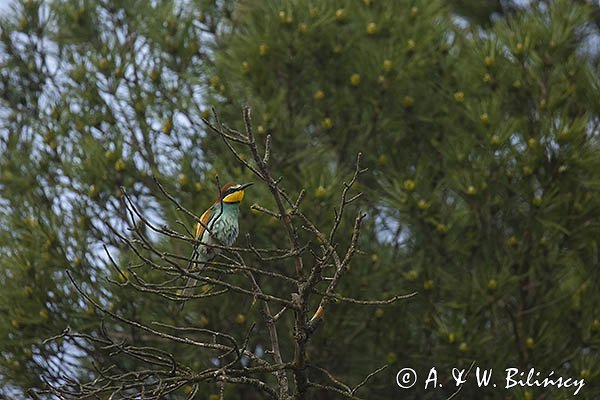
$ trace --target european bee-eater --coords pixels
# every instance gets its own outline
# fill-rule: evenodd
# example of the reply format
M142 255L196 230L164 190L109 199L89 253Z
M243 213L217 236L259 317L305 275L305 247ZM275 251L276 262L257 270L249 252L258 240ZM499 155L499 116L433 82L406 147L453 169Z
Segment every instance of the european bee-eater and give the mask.
M240 204L244 197L245 189L254 183L238 184L228 183L221 188L220 195L210 208L203 213L200 218L201 223L196 224L194 235L196 240L200 241L195 246L188 267L188 271L194 271L195 274L200 274L206 266L206 262L210 261L221 251L212 245L231 246L237 238L239 231L238 217ZM184 296L192 293L198 281L193 278L189 278L185 288L182 293ZM183 308L184 303L180 306Z

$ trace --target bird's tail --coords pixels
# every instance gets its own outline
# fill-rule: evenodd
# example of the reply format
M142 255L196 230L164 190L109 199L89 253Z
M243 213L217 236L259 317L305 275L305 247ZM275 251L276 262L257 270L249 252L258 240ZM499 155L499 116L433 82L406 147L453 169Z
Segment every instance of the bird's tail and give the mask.
M198 280L192 277L189 277L186 284L183 289L178 294L185 299L180 302L179 312L181 311L185 305L186 301L194 292L198 283ZM190 258L190 261L187 267L187 272L193 272L196 274L200 274L205 267L205 264L199 264L198 262L205 261L201 259L196 246Z
M181 297L185 298L189 297L193 294L196 287L198 283L198 280L194 278L190 277L187 282L185 286L181 292ZM182 310L185 303L185 301L184 299L181 303L180 307Z

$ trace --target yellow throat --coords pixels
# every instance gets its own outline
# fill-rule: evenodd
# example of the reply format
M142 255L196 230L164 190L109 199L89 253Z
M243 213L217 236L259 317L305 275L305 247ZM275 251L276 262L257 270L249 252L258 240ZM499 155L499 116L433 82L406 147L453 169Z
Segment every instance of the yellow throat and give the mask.
M224 203L236 203L241 202L244 197L244 190L239 190L224 197L223 200Z

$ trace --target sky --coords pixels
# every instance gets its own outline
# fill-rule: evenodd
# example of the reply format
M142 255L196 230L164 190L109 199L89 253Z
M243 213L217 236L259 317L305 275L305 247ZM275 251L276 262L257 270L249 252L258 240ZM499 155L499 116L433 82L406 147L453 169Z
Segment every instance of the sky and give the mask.
M10 5L14 3L16 1L14 0L0 0L0 15L5 14L9 9L10 11Z

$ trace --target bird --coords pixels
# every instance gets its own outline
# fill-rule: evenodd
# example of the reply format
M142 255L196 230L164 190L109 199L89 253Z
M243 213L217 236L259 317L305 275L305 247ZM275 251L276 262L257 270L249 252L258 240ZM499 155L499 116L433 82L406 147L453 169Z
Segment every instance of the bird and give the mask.
M196 225L194 231L194 237L197 242L194 247L188 266L188 271L192 271L199 276L206 267L208 262L214 259L219 253L221 249L212 246L215 245L232 246L237 238L239 233L239 225L238 221L240 204L244 197L246 189L251 186L253 182L243 184L227 183L221 188L219 196L213 204L201 215L200 220ZM197 283L197 279L190 277L186 285L181 293L182 297L188 297L192 294ZM184 309L185 299L181 304L180 309Z

